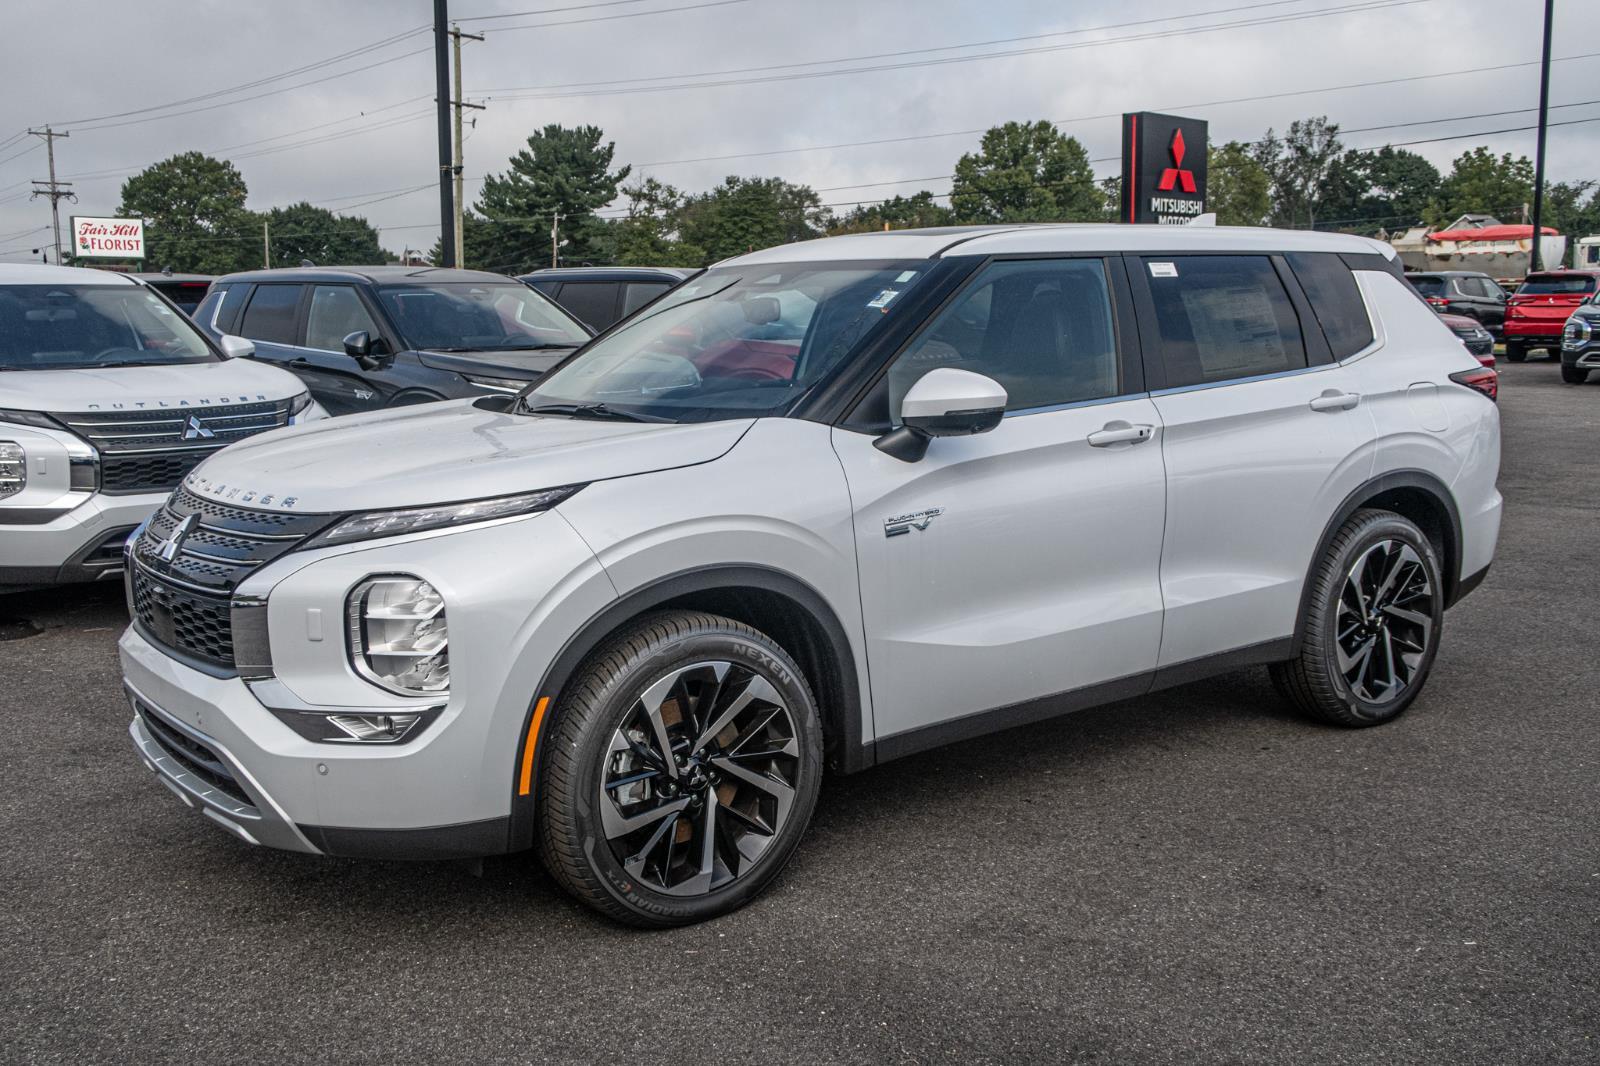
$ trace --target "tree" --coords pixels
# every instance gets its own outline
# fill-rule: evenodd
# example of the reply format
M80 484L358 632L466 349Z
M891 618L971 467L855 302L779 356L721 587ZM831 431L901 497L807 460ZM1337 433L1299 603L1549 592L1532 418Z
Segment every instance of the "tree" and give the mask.
M679 213L678 229L681 240L703 250L704 262L712 262L749 251L822 236L830 220L816 193L807 186L793 185L777 178L745 178L730 176L710 192L687 199Z
M1436 226L1447 225L1464 213L1488 213L1507 223L1522 221L1524 207L1532 202L1533 165L1526 156L1514 158L1508 152L1496 158L1485 146L1479 146L1463 154L1454 161L1451 172L1442 182L1430 211L1430 222Z
M836 220L828 232L832 235L899 229L943 226L951 223L952 211L936 202L931 192L924 190L909 196L898 195L882 203L858 207Z
M978 152L964 154L956 164L951 206L958 223L979 223L1009 221L1101 221L1105 216L1104 200L1093 173L1086 150L1076 139L1062 134L1049 121L1025 123L1009 122L985 132Z
M128 178L122 188L118 215L145 219L147 265L155 270L171 266L176 271L221 274L262 265L259 219L246 208L247 185L232 163L195 152L177 154Z
M1338 125L1320 116L1292 122L1284 136L1280 139L1271 128L1255 148L1254 157L1271 179L1273 204L1271 218L1274 225L1292 227L1314 227L1326 177L1342 151L1338 136Z
M486 178L476 209L490 228L477 253L491 262L477 261L479 265L506 272L521 272L550 264L552 217L560 215L561 258L574 262L594 258L605 242L605 225L593 212L616 198L619 185L632 170L627 165L611 172L615 143L602 141L603 131L593 126L570 128L552 124L529 136L526 147L511 158L507 172Z
M1421 223L1438 194L1441 179L1438 169L1417 153L1386 146L1375 151L1351 151L1341 156L1330 169L1324 184L1321 212L1328 224L1352 232L1372 234L1381 229L1404 228Z
M1243 142L1231 141L1209 153L1206 206L1209 211L1216 213L1219 225L1259 226L1267 224L1271 211L1271 177Z
M705 250L678 239L677 228L686 198L681 191L654 178L648 178L622 190L628 200L627 217L610 224L608 261L623 265L694 266L706 262Z
M295 265L305 259L319 265L367 265L387 262L391 257L380 245L377 232L364 218L339 216L327 209L303 202L272 209L265 216L269 230L273 265Z
M1555 228L1569 239L1570 248L1577 238L1600 233L1600 183L1589 180L1583 181L1547 183L1545 191L1542 223ZM1586 193L1590 194L1586 203L1583 198Z

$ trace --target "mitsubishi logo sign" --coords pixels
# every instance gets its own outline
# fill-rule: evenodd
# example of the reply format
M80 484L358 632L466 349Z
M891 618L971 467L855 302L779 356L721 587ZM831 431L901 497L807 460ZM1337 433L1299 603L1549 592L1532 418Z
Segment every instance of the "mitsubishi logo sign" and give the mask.
M197 415L190 415L185 424L182 436L182 440L213 439L215 435L213 431L205 427Z
M198 519L198 514L190 514L180 521L156 551L157 557L164 562L171 563L181 549L183 543Z
M1206 211L1207 125L1205 121L1147 112L1124 114L1121 222L1137 223L1184 224Z

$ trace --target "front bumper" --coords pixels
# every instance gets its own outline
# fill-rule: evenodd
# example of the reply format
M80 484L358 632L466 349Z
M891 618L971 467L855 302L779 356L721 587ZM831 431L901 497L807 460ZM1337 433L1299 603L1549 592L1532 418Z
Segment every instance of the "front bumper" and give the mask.
M38 522L7 522L5 509L0 507L0 590L100 580L116 575L122 568L121 543L133 529L151 515L169 495L166 491L130 496L90 495L71 508L63 507L55 515L33 514L28 517L46 519Z

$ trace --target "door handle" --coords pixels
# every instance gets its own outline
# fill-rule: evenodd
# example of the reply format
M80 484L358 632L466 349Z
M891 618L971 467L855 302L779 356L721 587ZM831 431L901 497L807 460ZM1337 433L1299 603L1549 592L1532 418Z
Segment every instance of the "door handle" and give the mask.
M1360 403L1360 394L1354 393L1347 393L1329 389L1310 401L1309 405L1312 410L1322 412L1327 412L1353 409Z
M1108 423L1101 430L1090 433L1086 438L1089 445L1093 447L1107 447L1121 443L1137 444L1152 439L1154 426L1146 424L1133 425L1119 420Z

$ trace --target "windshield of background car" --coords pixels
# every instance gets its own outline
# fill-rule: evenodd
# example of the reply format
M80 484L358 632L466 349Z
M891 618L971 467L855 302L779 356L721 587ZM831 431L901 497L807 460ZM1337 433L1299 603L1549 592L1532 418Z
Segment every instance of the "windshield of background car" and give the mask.
M503 283L439 283L381 287L378 295L409 348L423 350L531 351L556 347L575 347L587 342L590 336L577 322L544 297L518 282Z
M1425 297L1445 296L1446 288L1444 280L1438 277L1419 277L1413 276L1408 278L1414 288Z
M106 285L0 285L0 370L53 370L211 362L218 359L187 318L145 288L131 284Z
M1516 289L1516 295L1583 295L1595 291L1596 281L1593 276L1583 275L1531 275Z
M651 420L700 421L782 414L849 353L882 328L904 297L928 272L931 262L862 262L730 266L711 270L680 286L561 367L523 396L520 411L549 405L604 406L608 413Z

